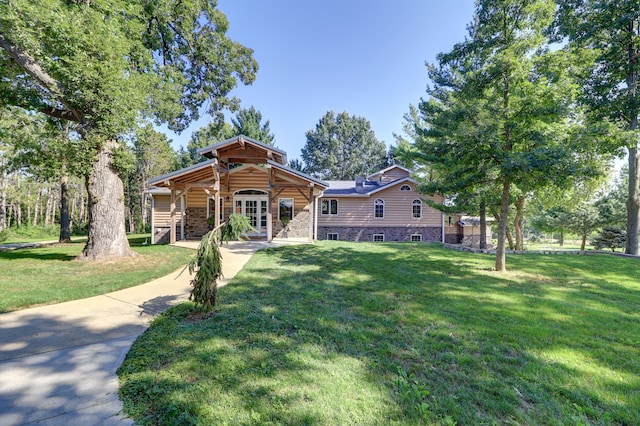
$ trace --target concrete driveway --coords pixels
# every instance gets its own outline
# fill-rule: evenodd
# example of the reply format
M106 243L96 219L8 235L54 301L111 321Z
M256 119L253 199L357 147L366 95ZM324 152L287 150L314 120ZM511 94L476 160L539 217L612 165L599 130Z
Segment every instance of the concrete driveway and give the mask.
M38 424L67 426L82 425L122 425L134 423L122 416L122 405L118 398L118 381L116 372L136 338L147 329L150 321L154 316L175 304L188 299L190 288L188 270L179 276L180 270L143 285L91 298L0 314L0 426ZM269 245L258 242L233 242L222 248L224 285L240 270L257 250Z

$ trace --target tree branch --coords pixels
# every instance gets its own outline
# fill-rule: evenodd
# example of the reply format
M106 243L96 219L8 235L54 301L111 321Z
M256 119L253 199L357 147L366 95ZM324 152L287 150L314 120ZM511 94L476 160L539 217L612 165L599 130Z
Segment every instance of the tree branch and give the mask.
M64 99L62 87L59 82L50 76L36 61L33 57L19 47L13 44L0 32L0 47L6 51L11 58L15 60L17 64L36 80L42 87L48 91L60 102L68 108L66 120L78 121L82 121L82 115L76 110L68 106ZM55 108L50 109L55 110Z

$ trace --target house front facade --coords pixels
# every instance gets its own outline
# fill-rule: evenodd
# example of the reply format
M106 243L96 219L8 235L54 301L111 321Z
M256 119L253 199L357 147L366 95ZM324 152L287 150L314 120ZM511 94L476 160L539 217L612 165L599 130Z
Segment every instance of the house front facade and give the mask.
M441 196L427 196L417 192L417 182L411 178L411 170L395 165L365 177L359 177L352 181L327 181L329 186L323 193L318 204L318 239L379 242L386 241L420 241L443 242L457 238L458 224L446 230L443 213L428 205L426 199L441 204L445 199Z
M280 237L356 241L421 241L461 243L464 237L464 230L458 216L445 216L438 210L429 206L427 200L439 203L445 201L441 195L427 196L417 192L417 184L408 169L395 165L365 177L359 177L352 181L323 181L287 167L286 152L244 136L238 136L198 150L207 160L197 164L153 179L149 182L152 187L148 192L152 197L152 242L156 243L199 238L211 229L220 225L234 212L247 216L255 231L249 237L270 241Z

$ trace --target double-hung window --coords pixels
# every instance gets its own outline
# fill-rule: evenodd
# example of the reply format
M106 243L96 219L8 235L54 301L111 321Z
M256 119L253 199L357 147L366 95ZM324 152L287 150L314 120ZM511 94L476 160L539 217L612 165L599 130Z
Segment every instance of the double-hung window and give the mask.
M337 215L338 213L338 200L336 199L323 199L321 202L321 214L324 215Z
M380 199L376 199L374 203L374 218L384 218L384 209L385 205L384 200Z
M416 219L420 219L422 216L422 201L418 199L416 199L412 201L412 217Z

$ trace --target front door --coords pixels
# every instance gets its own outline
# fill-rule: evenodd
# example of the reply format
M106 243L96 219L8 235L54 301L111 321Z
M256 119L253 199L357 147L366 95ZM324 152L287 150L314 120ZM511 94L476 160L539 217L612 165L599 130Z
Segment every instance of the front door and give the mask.
M267 196L257 195L237 195L234 197L235 209L235 213L239 213L248 218L250 223L256 230L258 235L266 234L267 230Z

